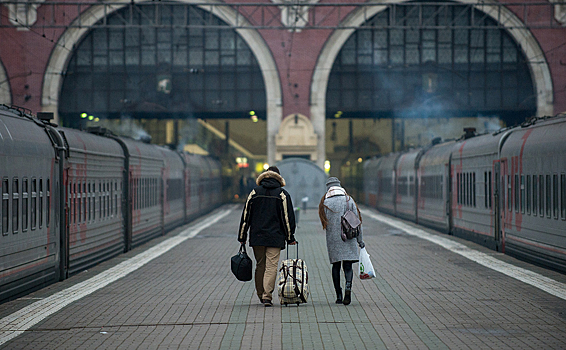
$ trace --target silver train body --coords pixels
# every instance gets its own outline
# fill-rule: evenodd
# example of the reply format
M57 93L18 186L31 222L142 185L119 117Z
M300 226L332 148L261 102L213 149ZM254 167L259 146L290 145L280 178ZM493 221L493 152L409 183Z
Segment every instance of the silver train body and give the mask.
M566 141L566 114L554 117L535 118L522 125L495 133L476 136L470 134L459 140L434 144L421 148L369 160L364 165L364 193L366 204L386 213L404 218L441 231L471 240L491 248L566 273Z
M135 247L220 205L222 200L221 162L208 157L175 152L169 149L111 135L100 131L92 133L59 127L17 109L0 105L0 176L2 183L0 242L0 302L12 299L67 277Z

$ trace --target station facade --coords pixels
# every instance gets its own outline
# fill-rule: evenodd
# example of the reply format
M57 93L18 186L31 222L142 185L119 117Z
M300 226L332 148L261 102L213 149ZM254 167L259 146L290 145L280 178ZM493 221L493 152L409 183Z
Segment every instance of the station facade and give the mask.
M220 138L229 138L238 151L272 164L293 155L312 160L322 168L328 159L344 162L427 143L435 136L449 138L460 133L463 126L473 126L481 132L523 121L532 116L552 115L566 111L566 3L562 1L477 2L465 1L426 3L399 2L319 1L260 0L249 3L235 1L215 2L203 0L182 2L79 1L63 3L46 1L30 2L2 2L0 26L0 103L12 104L37 112L54 112L55 120L65 126L82 127L104 121L106 125L138 131L154 124L153 132L165 135L158 143L195 143L197 125Z

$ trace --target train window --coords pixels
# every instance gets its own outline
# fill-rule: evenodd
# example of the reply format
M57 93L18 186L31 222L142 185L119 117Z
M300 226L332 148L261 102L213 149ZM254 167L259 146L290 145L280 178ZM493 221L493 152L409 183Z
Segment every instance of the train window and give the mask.
M83 210L83 214L82 221L85 222L87 221L87 195L86 186L86 182L83 182L82 191Z
M488 206L488 192L487 185L488 181L487 176L487 172L484 172L484 207L487 208Z
M546 215L547 217L551 217L551 197L552 193L551 188L551 182L550 175L546 175L546 194L545 192L546 198Z
M97 209L98 205L97 198L97 182L95 179L92 183L91 192L91 196L92 210L91 208L92 214L92 220L94 223L99 215L98 213L97 215Z
M116 217L118 214L118 183L116 180L114 184L115 194L114 193L115 201L115 206L114 210Z
M533 199L532 203L533 211L533 215L537 216L538 206L538 192L537 179L538 179L537 175L533 175L532 177L533 187L532 195Z
M106 215L108 214L107 209L107 204L108 206L107 199L107 182L103 183L103 218L107 219L105 218L109 217Z
M29 220L28 213L29 208L28 204L29 200L28 185L28 179L23 177L22 182L22 232L23 232L27 231L28 227L28 218Z
M461 204L461 197L460 186L461 180L459 172L457 175L456 173L456 180L457 184L456 185L457 199L457 203L460 204Z
M465 203L468 207L471 203L471 190L470 192L471 180L470 173L465 173Z
M46 227L49 227L50 221L50 215L51 211L50 210L51 206L50 189L50 181L48 178L46 181L46 197L47 201L46 216Z
M106 182L103 184L104 194L104 217L107 218L109 217L109 213L108 208L109 205L108 200L108 182Z
M111 180L109 183L109 208L110 208L109 212L109 216L112 217L114 216L114 202L113 198L114 194L113 182Z
M107 207L106 210L106 214L108 218L111 217L111 197L110 193L111 189L111 183L108 181L107 180L106 187L106 203Z
M106 188L106 183L102 182L101 185L100 201L101 209L101 216L100 216L102 220L106 218L106 194L105 196Z
M560 204L561 210L561 216L562 220L566 220L566 174L561 174L561 184L560 188L561 198Z
M19 180L16 178L14 178L12 184L12 232L14 233L18 233L19 227L19 209L18 211L19 205Z
M39 181L39 211L38 209L39 215L39 228L41 229L43 225L43 208L44 210L43 201L43 179L40 178Z
M98 216L101 221L103 218L103 212L102 207L103 203L102 194L102 184L100 181L98 184Z
M154 199L153 188L152 183L153 185L154 179L152 178L148 178L148 206L151 207L154 205Z
M476 207L476 172L472 173L472 190L473 202L473 206Z
M505 216L505 206L506 202L505 199L506 193L505 188L505 176L501 176L500 181L500 188L501 198L502 216ZM498 178L497 180L499 180Z
M528 175L526 177L526 208L527 214L530 214L531 212L531 177L532 176Z
M464 203L465 205L469 205L469 173L465 173L464 176Z
M460 204L463 205L465 204L465 174L463 173L460 174L461 179L460 184L460 189L461 195L460 200Z
M76 212L77 220L76 222L79 223L82 221L82 214L83 210L82 203L82 198L81 191L82 187L80 181L77 185L76 190L77 213Z
M87 187L88 208L88 222L91 222L92 216L92 212L91 214L92 209L92 205L91 201L92 197L91 190L91 182L88 182Z
M3 179L2 182L2 234L4 235L8 234L9 228L9 180L7 179Z
M37 220L37 179L33 178L35 179L32 179L32 189L31 198L32 196L31 203L31 221L32 219L31 226L32 230L36 230Z
M71 222L73 225L76 221L76 201L75 197L76 191L76 185L73 183L71 183L70 189L71 193L70 197L71 203Z
M147 201L147 178L144 178L140 180L142 184L141 187L141 207L143 208L148 208Z
M511 176L509 175L507 175L507 206L509 211L512 211L512 191Z
M31 182L31 229L34 230L37 225L37 179L32 179Z
M543 175L539 175L539 213L541 217L544 216L544 179Z
M158 179L153 178L153 206L156 206L158 203ZM391 191L391 181L390 179L386 179L386 187L389 194Z
M490 170L488 173L488 187L489 191L488 192L488 196L489 208L492 208L492 173Z
M473 205L473 191L472 193L473 188L472 177L472 173L467 173L468 188L467 191L468 205L471 206Z
M104 219L103 210L103 185L102 181L99 182L98 201L98 216L101 221Z
M558 183L558 176L557 174L553 174L553 182L552 187L553 191L553 214L555 219L558 219L558 207L559 209L558 202L558 196L559 192Z
M514 192L514 204L515 212L518 212L519 210L519 177L516 173L516 175L514 175L514 182L513 186Z
M520 196L521 194L520 201L520 205L521 213L525 214L525 176L523 175L521 175L520 182Z
M96 182L94 181L92 182L91 183L91 220L94 222L96 219Z

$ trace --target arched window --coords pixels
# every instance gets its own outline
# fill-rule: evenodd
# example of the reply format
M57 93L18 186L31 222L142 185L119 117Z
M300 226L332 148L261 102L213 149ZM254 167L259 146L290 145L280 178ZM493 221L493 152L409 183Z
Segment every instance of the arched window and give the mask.
M327 118L332 118L337 111L342 111L345 117L361 118L400 117L450 117L483 115L488 116L498 116L504 120L516 119L520 121L536 112L536 100L528 65L519 47L505 30L496 28L496 22L478 11L465 6L433 7L423 7L426 26L419 27L419 11L412 11L410 6L396 7L393 25L390 10L379 13L354 32L340 51L335 61L330 75L327 93ZM450 27L451 23L458 23L458 29Z
M74 53L66 70L61 96L59 113L65 125L76 126L82 113L109 118L117 118L125 115L137 118L173 118L177 117L226 118L249 117L248 113L251 109L265 116L266 101L263 77L257 61L246 43L237 32L215 16L197 7L188 5L134 4L125 7L96 24L82 40ZM124 25L124 18L133 19L133 25Z

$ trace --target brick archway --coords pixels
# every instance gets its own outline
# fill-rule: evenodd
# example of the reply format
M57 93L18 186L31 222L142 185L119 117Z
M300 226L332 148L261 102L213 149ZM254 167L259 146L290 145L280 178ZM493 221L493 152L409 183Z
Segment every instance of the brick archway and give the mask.
M106 16L111 14L102 6L92 6L73 22L82 24L80 28L68 28L60 37L50 57L44 76L42 90L42 110L53 112L58 120L58 101L64 78L59 72L65 71L65 67L73 54L72 48L78 44L85 35L90 31L90 27ZM257 30L243 29L234 30L242 37L254 54L259 64L265 84L267 117L268 155L271 159L275 159L275 137L282 119L281 96L281 84L274 58L269 48ZM214 14L228 24L236 24L236 12L227 6L214 9ZM129 3L125 1L123 5L116 5L112 13L121 9ZM211 10L202 4L200 8L206 11ZM237 19L242 24L242 18L240 14ZM189 5L192 1L183 1Z
M497 22L499 14L500 23L503 23L503 27L517 43L528 62L536 94L537 115L541 116L554 114L553 88L549 65L539 44L532 33L526 29L519 29L522 23L512 12L503 6L499 13L497 8L484 4L480 10ZM319 56L314 72L310 91L311 119L316 132L320 135L325 135L326 107L326 95L329 77L336 57L349 37L354 33L355 29L335 31L329 38ZM359 8L353 11L341 24L345 27L358 27L380 12L386 10L385 6L376 6L367 8ZM319 159L325 159L325 152L324 136L318 146ZM471 3L469 0L457 1L462 4Z
M0 104L10 104L12 103L11 96L11 89L8 76L7 75L3 64L0 61Z

